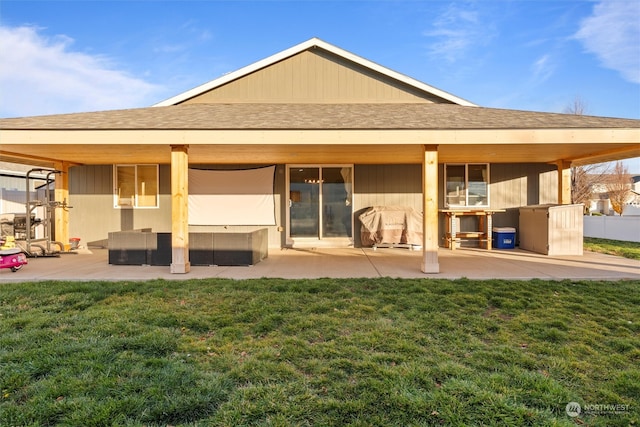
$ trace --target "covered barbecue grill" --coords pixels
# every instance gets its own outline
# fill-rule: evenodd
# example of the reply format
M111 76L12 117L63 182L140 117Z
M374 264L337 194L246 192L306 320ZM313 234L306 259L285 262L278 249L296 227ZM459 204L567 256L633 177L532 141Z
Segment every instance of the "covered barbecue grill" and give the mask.
M410 247L423 245L423 233L422 228L423 214L410 207L402 206L375 206L368 209L359 216L361 223L361 241L363 246L371 246L375 248L381 246L388 246L407 245Z

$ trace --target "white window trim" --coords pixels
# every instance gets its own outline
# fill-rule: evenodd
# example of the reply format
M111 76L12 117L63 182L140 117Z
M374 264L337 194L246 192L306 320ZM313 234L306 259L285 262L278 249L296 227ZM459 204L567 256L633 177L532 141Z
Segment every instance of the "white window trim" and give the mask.
M159 164L113 164L113 207L116 209L160 209L160 195L159 168ZM137 180L138 166L155 166L156 170L156 182L157 186L156 199L156 206L138 206ZM118 184L118 175L117 173L118 167L134 167L134 186L136 189L136 193L134 196L134 201L132 205L119 205Z
M444 204L446 208L460 209L479 208L490 208L490 163L448 163L444 165ZM476 205L469 205L469 167L474 165L482 165L486 166L487 176L486 175L487 195L487 199L486 204ZM449 166L464 166L465 170L464 175L464 194L465 204L452 204L448 202L447 186L448 180L447 170Z

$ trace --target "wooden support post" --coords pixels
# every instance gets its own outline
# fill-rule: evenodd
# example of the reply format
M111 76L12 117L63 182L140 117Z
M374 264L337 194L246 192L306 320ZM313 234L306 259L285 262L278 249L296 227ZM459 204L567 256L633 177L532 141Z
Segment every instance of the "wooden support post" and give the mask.
M66 162L56 162L54 166L56 170L62 171L60 174L55 174L55 182L54 197L55 201L62 203L66 201L69 205L69 164ZM64 244L69 242L69 211L65 208L63 209L55 209L54 224L54 240Z
M423 256L421 268L422 272L427 273L439 273L438 250L438 161L438 146L424 146L423 167Z
M171 205L172 211L171 215L172 219L172 262L170 268L171 273L186 273L190 272L189 249L188 210L188 146L184 145L171 146Z
M558 204L571 204L571 163L560 159L557 163L558 175Z

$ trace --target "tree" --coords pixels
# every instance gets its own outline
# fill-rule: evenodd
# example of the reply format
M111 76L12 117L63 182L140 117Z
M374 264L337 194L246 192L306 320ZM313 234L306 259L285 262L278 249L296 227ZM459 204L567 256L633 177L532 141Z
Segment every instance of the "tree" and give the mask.
M576 96L571 104L564 109L564 113L569 114L580 115L584 115L587 110L587 103L580 96Z
M609 168L607 164L590 164L592 165L571 166L571 200L572 204L583 204L585 208L585 213L588 213L590 204L594 194L595 187L599 185L601 187L606 178Z
M631 195L631 188L632 178L627 169L621 161L617 161L612 172L607 178L606 187L613 210L620 215L622 215L625 203L628 201Z
M601 165L581 165L581 166L571 166L571 200L572 204L583 204L585 208L585 213L588 211L594 190L594 185L601 181L602 177L606 172L606 168ZM587 110L587 103L581 97L576 96L571 104L564 109L565 114L584 115Z

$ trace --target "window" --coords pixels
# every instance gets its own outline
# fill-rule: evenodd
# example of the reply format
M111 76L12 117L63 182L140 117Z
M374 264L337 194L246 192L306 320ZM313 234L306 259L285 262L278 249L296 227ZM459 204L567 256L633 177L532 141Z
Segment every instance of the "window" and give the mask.
M489 207L489 164L446 164L445 169L445 205L448 207Z
M139 208L158 207L158 165L115 165L115 180L114 207L132 207Z

